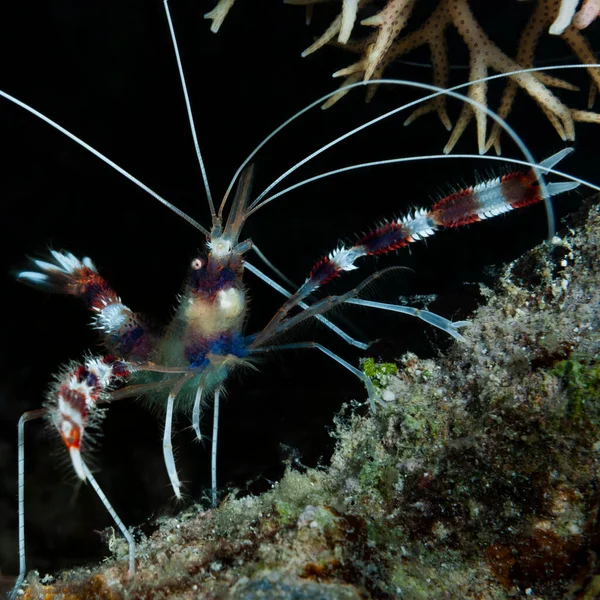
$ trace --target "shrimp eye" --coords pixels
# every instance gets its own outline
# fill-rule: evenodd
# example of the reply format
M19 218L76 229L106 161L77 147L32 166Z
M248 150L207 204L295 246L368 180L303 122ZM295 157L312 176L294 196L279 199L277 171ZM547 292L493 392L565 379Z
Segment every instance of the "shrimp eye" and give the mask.
M191 263L191 268L195 270L199 270L203 268L205 264L203 260L199 258L195 258Z

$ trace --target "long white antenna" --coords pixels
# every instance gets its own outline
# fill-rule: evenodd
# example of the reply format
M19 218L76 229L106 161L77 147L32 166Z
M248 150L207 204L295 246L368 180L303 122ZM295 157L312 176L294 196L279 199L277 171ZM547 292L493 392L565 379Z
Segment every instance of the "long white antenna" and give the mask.
M156 199L205 235L209 237L209 232L192 218L162 197L121 167L87 143L42 113L11 95L1 90L0 91L0 96L19 106L37 117L68 137L111 167Z
M268 142L282 130L305 113L324 102L341 91L364 86L376 85L389 82L391 80L372 80L353 83L328 93L295 113L267 136L250 154L242 163L234 175L227 189L220 208L221 211L239 175L246 166L262 148ZM574 64L570 65L559 65L536 67L492 75L478 80L468 82L427 95L381 116L365 125L366 126L395 114L412 106L435 98L449 91L459 90L471 85L509 77L517 74L541 72L571 68L584 68L588 69L600 67L600 64ZM548 230L548 238L550 239L553 233L554 225L550 206L546 201L546 210L549 217ZM250 208L257 202L255 201Z
M375 118L349 131L318 149L288 169L264 190L253 202L250 206L250 210L254 209L269 192L280 182L300 167L328 149L351 136L401 111L430 97L434 97L440 94L446 95L468 103L475 109L482 111L490 118L501 126L509 135L531 165L533 170L540 185L541 195L545 202L548 222L548 239L551 239L555 232L554 214L544 179L532 154L524 142L511 126L486 106L470 98L449 89L444 89L434 85L399 79L394 80L383 79L369 82L361 82L347 86L347 89L363 84L374 83L405 86L432 91L431 95L401 106Z
M467 159L495 161L523 166L532 168L536 165L543 173L557 175L569 180L574 183L583 185L595 191L600 191L600 187L588 181L561 171L546 166L544 161L537 165L519 159L515 159L499 156L464 154L443 154L439 155L415 156L393 158L351 165L319 174L296 183L264 199L249 212L249 216L281 196L306 185L324 178L359 169L394 164L427 160L458 159ZM546 183L550 196L555 195L553 186L558 185ZM564 150L572 150L568 148Z
M197 137L194 119L180 56L179 50L168 4L168 0L164 0L164 6L169 28L177 64L187 112L191 132L203 180L211 215L213 225L216 225L216 214L205 167L199 144Z

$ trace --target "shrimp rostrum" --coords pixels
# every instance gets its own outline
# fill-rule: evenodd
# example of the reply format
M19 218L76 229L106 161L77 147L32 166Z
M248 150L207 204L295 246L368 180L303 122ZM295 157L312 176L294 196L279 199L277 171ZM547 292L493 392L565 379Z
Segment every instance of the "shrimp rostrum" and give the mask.
M217 210L205 180L212 222L209 230L193 220L99 153L40 113L2 91L2 96L41 118L82 145L189 222L205 236L204 248L191 260L187 280L171 323L161 330L125 304L99 272L91 258L78 258L69 252L52 250L49 257L33 260L30 268L19 273L18 279L34 287L82 298L91 312L93 325L98 331L106 352L67 365L56 377L43 408L25 413L19 421L19 535L20 575L13 593L14 597L25 576L24 491L24 422L43 417L57 430L69 454L74 472L80 480L89 482L129 544L129 570L134 571L134 540L96 481L86 463L85 450L102 420L103 407L122 399L145 396L165 409L165 418L162 444L165 466L175 496L181 499L182 491L171 440L174 409L187 408L197 437L201 438L201 407L212 398L213 408L211 479L213 505L217 499L216 457L217 453L219 400L231 372L251 366L256 358L279 350L316 349L360 379L366 387L371 411L382 402L372 382L362 371L326 347L314 341L280 343L281 336L306 320L317 319L349 344L364 350L368 345L351 337L325 316L330 310L347 303L417 317L461 341L464 321L454 322L426 310L360 299L360 293L390 268L375 272L349 291L315 300L315 293L345 272L354 271L366 257L389 253L434 234L437 230L454 228L499 215L512 209L527 206L577 187L578 182L544 183L539 173L548 171L571 151L564 149L537 165L529 156L524 168L458 191L439 200L430 208L418 208L403 217L382 223L349 245L339 245L315 263L303 284L292 293L247 260L248 253L257 247L242 235L246 220L276 197L259 196L252 200L252 154L236 173L237 189L230 199L233 182ZM246 268L284 296L285 300L264 328L249 333L245 330L248 308L248 294L242 279ZM186 99L187 94L172 25L171 34ZM204 176L204 167L199 150L197 155ZM189 104L187 113L195 136Z

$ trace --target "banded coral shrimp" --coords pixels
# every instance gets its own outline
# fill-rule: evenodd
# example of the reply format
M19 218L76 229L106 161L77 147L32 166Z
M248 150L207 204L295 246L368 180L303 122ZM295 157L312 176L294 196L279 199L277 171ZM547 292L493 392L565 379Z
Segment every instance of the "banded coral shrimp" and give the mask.
M8 209L14 208L16 213L8 216L13 228L21 227L24 222L29 230L6 254L11 268L22 264L22 256L43 250L51 242L57 248L65 247L79 255L91 255L100 267L102 272L129 304L147 315L168 315L174 293L179 290L188 257L193 256L200 243L186 224L175 218L169 221L166 232L164 227L159 227L164 222L167 223L164 209L112 173L107 175L107 183L98 180L100 171L103 178L108 170L54 132L39 124L31 125L31 117L10 108L10 120L5 116L7 133L17 137L11 147L14 153L10 160L15 170L7 175L13 182L6 182L8 196L19 198L17 205L7 202ZM115 51L112 73L98 76L98 84L94 85L84 73L81 80L67 81L73 73L89 67L87 61L93 59L83 53L74 55L71 45L63 55L58 47L55 54L48 49L48 55L43 57L46 62L36 67L33 63L41 59L39 53L32 63L24 56L20 67L27 80L34 81L37 89L42 88L44 94L57 94L46 107L28 97L29 92L24 82L17 78L15 83L6 87L83 137L188 213L196 216L199 210L204 210L204 199L182 110L182 101L161 5L158 2L152 15L141 13L149 21L140 26L140 14L129 13L130 20L123 15L123 5L115 5L101 15L97 9L94 13L94 27L98 26L99 17L104 19L99 40L90 37L90 15L81 9L63 5L57 9L55 2L45 15L37 15L32 35L35 38L43 33L42 27L55 39L75 39L80 44L102 47L108 38L117 46L119 43L114 32L118 29L121 43L126 39L129 45L131 31L141 36L151 32L151 40L161 36L161 48L152 51L154 54L147 63L145 57L138 62L133 57L122 72L123 52ZM423 171L410 170L399 183L397 174L383 182L382 178L388 176L377 172L379 190L386 190L384 193L379 192L378 205L373 215L373 206L363 200L349 210L347 200L350 189L355 196L366 198L372 189L372 182L357 190L359 183L364 180L364 173L349 176L349 188L341 190L336 183L318 193L327 199L327 209L322 208L323 200L315 199L311 212L298 203L303 201L301 195L272 206L272 217L263 221L261 217L249 221L247 232L271 257L276 257L279 265L295 280L301 281L316 259L321 256L324 250L330 250L339 236L350 234L370 225L375 217L386 216L395 211L404 212L411 205L427 206L430 203L423 197L422 184L429 179L430 168L425 167ZM9 331L8 338L15 341L4 367L9 371L23 368L23 363L27 364L23 377L10 389L10 396L18 394L19 402L13 402L10 409L15 411L15 419L25 408L38 406L49 375L68 358L79 357L93 343L92 333L74 347L71 329L87 333L82 323L87 321L87 315L66 298L48 298L30 291L13 288L22 311L14 321L15 331ZM65 90L81 90L82 83L91 87L92 97L102 90L113 100L118 96L135 92L130 88L127 79L139 64L150 64L153 70L158 65L165 68L161 77L169 82L166 86L173 98L168 101L173 103L153 109L150 115L144 116L138 121L138 130L130 136L137 145L148 136L161 139L156 149L148 145L135 153L133 149L110 148L111 140L121 144L121 138L110 132L103 122L99 131L89 131L89 136L80 131L77 115L59 114L61 101L70 95ZM265 427L260 430L257 421L249 421L250 416L257 413L257 400L248 399L248 390L240 398L232 397L227 404L232 412L223 415L221 448L226 447L228 436L236 441L234 451L229 459L221 452L221 468L227 473L227 459L232 463L242 453L248 453L252 442L238 442L246 439L248 428L252 430L252 437L263 437L267 429L275 429L267 422L284 395L286 402L293 408L288 419L295 428L305 430L308 427L312 435L325 435L325 428L319 423L299 425L297 421L299 412L309 422L314 420L315 406L319 401L290 400L291 377L276 381L274 375L268 375L270 389L276 399L259 419ZM202 129L204 119L201 121L197 118L201 143L206 155L213 191L224 189L232 169L223 167L225 174L221 182L210 164L238 164L258 140L293 111L283 110L283 115L271 114L269 123L238 114L247 109L253 115L246 97L243 103L235 103L228 111L223 104L218 108L224 112L228 130L236 132L236 138L248 136L253 140L243 150L237 148L239 141L225 131L222 119L206 119L217 127L211 132ZM132 456L130 463L115 465L115 477L118 470L120 479L114 479L111 467L106 470L104 459L99 459L104 474L103 485L126 522L140 522L151 510L145 512L143 499L131 497L131 488L125 488L122 476L128 477L145 461L148 470L144 477L149 479L147 490L158 490L163 501L171 495L167 481L163 476L162 458L160 454L160 435L155 427L149 435L148 447L153 446L157 452L153 457ZM346 131L352 118L351 112L360 107L362 122L365 114L371 110L378 114L385 111L381 105L367 109L362 106L362 99L345 109L313 117L315 134L309 137L297 132L293 137L284 137L271 147L277 153L277 144L281 144L287 152L293 152L300 158L335 135L332 130ZM245 46L238 40L243 24L230 34L230 38L215 38L199 31L202 25L200 10L195 10L191 6L177 7L178 11L184 9L175 16L180 40L201 38L208 54L212 45L230 44L232 48ZM449 263L454 268L468 262L469 248L482 246L482 238L490 234L476 233L478 228L473 228L473 233L456 233L451 253L431 254L431 249L414 250L428 265L436 265L435 278L440 279L440 270L450 269L442 262L442 254L448 255ZM132 454L138 443L129 438L133 429L146 430L147 424L140 424L140 411L134 407L130 419L123 427L113 431L105 430L104 446L112 447L114 463L122 463L125 455ZM295 44L289 55L280 56L281 63L269 63L271 75L277 83L272 90L255 96L259 103L265 103L265 97L271 97L273 104L269 111L273 112L273 105L281 105L285 90L277 74L290 73L290 65L303 64L297 59L297 50L302 44ZM257 79L253 72L247 83L239 84L227 91L226 83L221 80L218 86L207 86L207 82L216 81L222 63L236 64L231 58L219 58L219 64L210 76L203 76L204 84L190 90L194 107L199 105L197 99L203 98L207 87L216 88L226 97L238 89L251 89L251 83L256 86ZM252 318L263 324L281 303L275 293L268 292L253 295ZM314 380L317 376L315 369L331 369L326 359L322 361L320 357L296 355L282 359L279 364L294 364L294 369L306 365L307 372ZM340 383L337 376L331 388L324 395L336 396L335 405L339 405L343 399L364 394L359 381L349 383L350 392L341 391L338 388L346 383ZM497 227L503 242L492 244L503 251L510 245L510 257L532 244L530 236L515 236L524 238L513 244L506 243L506 223L500 223ZM140 118L139 111L155 99L147 99L145 91L137 101L130 101L130 112L117 130L130 130L134 118ZM79 172L79 177L63 184L62 176L57 180L50 172L40 176L41 164L33 169L31 152L35 152L35 158L52 170L64 171L66 163L70 173ZM329 89L328 77L323 75L322 81L302 89L303 98L294 97L295 108L308 104L315 96L314 85L320 89ZM278 175L283 170L283 156L264 155L259 164L259 177L268 183L274 176L260 174L261 162L269 164L269 171ZM436 184L456 183L456 166L436 166ZM88 529L85 518L71 517L63 512L60 517L43 509L42 520L55 520L65 527L80 519ZM39 144L34 148L29 138L20 132L32 126L53 150L51 154ZM35 441L28 441L28 469L35 469L35 462L46 452L35 448ZM29 567L36 567L36 549L31 540L32 530L43 530L43 525L29 524ZM71 92L77 100L74 106L69 98L65 104L68 114L82 106L95 106L87 98L78 98L75 92ZM519 219L526 230L541 219L539 211L535 218L522 215L511 220L511 227ZM67 66L59 85L50 67L55 61ZM137 195L131 204L113 198L115 184L123 186L119 193L128 198L129 194ZM73 536L64 532L64 548L81 557L79 547L73 548ZM196 471L206 471L206 469L193 469L179 463L183 479L196 478ZM171 128L180 130L183 139L176 142L164 142L168 147L167 153L161 141L170 139ZM193 81L194 66L188 66L190 51L184 49L185 70L190 81ZM156 90L156 73L147 74L145 90ZM401 131L401 135L413 135L409 144L416 144L416 139L423 136L418 129ZM290 228L300 232L294 242L283 248L281 239L291 238ZM41 479L30 477L31 487L39 486L36 495L46 491ZM461 167L461 178L472 181L472 165ZM375 147L376 137L369 138L367 159L380 149ZM399 207L398 198L400 188L403 194L412 196L408 205ZM96 98L100 105L91 111L99 117L109 100ZM128 408L112 408L119 411L113 419L124 423ZM350 142L347 156L354 154L365 141ZM120 507L130 502L137 514L125 515ZM179 115L179 126L168 125L166 116ZM296 264L289 265L284 259L283 250L291 254L285 258L300 257ZM7 544L7 555L14 561L14 542ZM14 439L14 422L2 439ZM398 319L405 332L405 336L412 339L423 334L406 334L406 324ZM47 198L54 192L58 198L40 204L40 197ZM227 432L228 423L237 421L239 429ZM163 136L156 133L156 128L163 124L168 131ZM50 487L56 485L57 473L53 473L47 484ZM38 389L31 389L32 383L26 380L40 378ZM332 231L331 221L324 216L331 210L336 231ZM35 508L28 508L27 521L35 517ZM497 256L491 258L488 256L482 262L495 262L503 259ZM23 14L7 22L26 22ZM69 33L56 34L56 27L64 26ZM318 170L326 170L328 158L324 158ZM35 335L25 333L27 323L35 331ZM202 68L207 69L206 55L200 58ZM39 553L46 558L51 554L49 547ZM11 466L16 461L8 459L8 473L14 473ZM188 205L189 189L197 190ZM281 439L277 430L273 439L273 446ZM276 228L282 234L278 241L272 232ZM211 102L205 102L208 112L215 109ZM311 446L309 441L302 452L305 457ZM299 446L297 438L289 439L290 445ZM274 41L271 39L264 49L272 50ZM414 265L417 272L432 268ZM30 403L27 407L20 400L25 395ZM546 151L536 153L540 159L550 153ZM147 178L142 175L144 168L151 168ZM58 501L67 504L65 491ZM175 190L168 190L166 186L177 182ZM159 483L156 481L154 471L164 479ZM65 563L73 563L73 555L66 557ZM432 139L424 140L429 152ZM177 146L182 152L176 154L170 148ZM285 156L285 166L295 159ZM100 52L99 62L106 60L106 55ZM89 166L91 176L81 172ZM307 220L298 213L311 213ZM142 151L149 150L150 157L142 156ZM22 93L11 87L24 86ZM409 191L413 182L418 193ZM35 219L31 217L31 207L35 207ZM62 347L62 339L66 338L67 349ZM541 239L545 225L539 225ZM46 45L37 38L38 48ZM263 222L267 233L260 234ZM136 155L135 163L130 162L130 156ZM187 248L179 247L184 238ZM368 273L368 267L361 270L361 275ZM91 500L94 511L98 501ZM135 48L140 51L136 43L126 49ZM90 239L94 239L94 247L89 246ZM225 137L225 148L219 147ZM6 36L14 44L14 36ZM81 198L86 198L86 203L82 206ZM468 268L477 270L471 262ZM462 278L472 278L462 272ZM379 334L367 334L370 339ZM185 11L192 15L186 20ZM254 290L263 284L252 285ZM257 43L255 38L245 41ZM382 158L390 155L382 151ZM141 290L138 282L145 282ZM511 228L511 234L515 234L516 228ZM39 568L48 568L39 562ZM123 266L123 271L119 274L119 266ZM462 250L456 245L465 244ZM212 158L213 146L217 148ZM12 509L5 514L15 514ZM111 27L109 34L104 27ZM233 66L234 78L238 77ZM160 151L159 163L151 162L157 160ZM78 166L74 170L71 161ZM119 493L125 496L119 501ZM31 167L32 171L20 170ZM87 121L89 113L82 118ZM558 142L553 138L554 148ZM240 414L245 407L248 412ZM443 130L440 133L440 140L443 138ZM272 225L283 222L287 225ZM227 480L227 475L222 475L222 479ZM168 158L172 163L164 164ZM199 453L199 457L205 457L204 453ZM11 485L15 484L11 474ZM155 118L158 110L160 119ZM104 426L110 427L110 420ZM108 265L116 265L107 270ZM316 449L315 454L323 453ZM248 462L261 462L248 459ZM121 111L120 105L115 112ZM441 148L442 142L436 145Z

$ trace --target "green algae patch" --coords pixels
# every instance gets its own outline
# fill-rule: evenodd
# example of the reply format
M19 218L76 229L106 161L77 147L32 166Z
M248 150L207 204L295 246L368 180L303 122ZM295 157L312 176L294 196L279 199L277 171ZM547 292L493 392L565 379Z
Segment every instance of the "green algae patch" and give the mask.
M386 387L389 383L391 378L397 375L398 371L397 365L393 363L376 363L373 358L366 358L362 364L362 369L365 374L373 383L376 388L381 389Z
M292 525L297 520L298 514L297 510L288 502L281 500L276 500L274 503L274 508L280 524L284 526Z
M560 378L563 384L568 401L566 409L567 416L572 422L579 423L598 428L600 424L600 365L596 364L588 365L573 359L559 361L551 373Z

